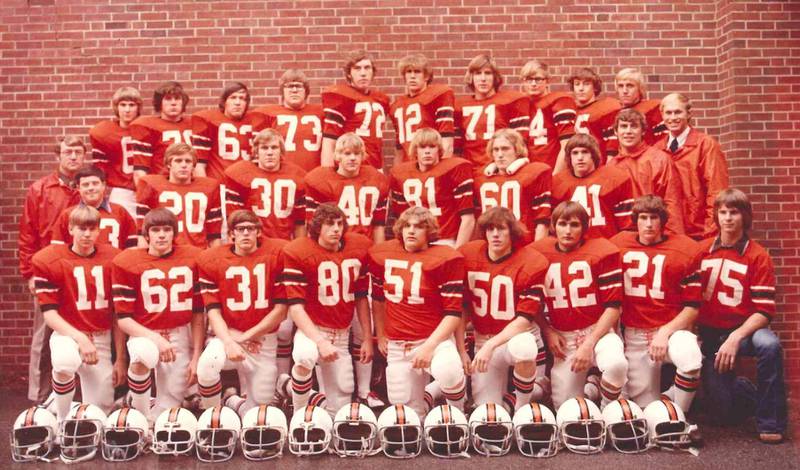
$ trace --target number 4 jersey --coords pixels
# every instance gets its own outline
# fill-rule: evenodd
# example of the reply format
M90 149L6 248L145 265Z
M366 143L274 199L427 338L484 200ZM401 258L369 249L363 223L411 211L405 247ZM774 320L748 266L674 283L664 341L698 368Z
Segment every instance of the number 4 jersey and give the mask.
M114 309L119 318L130 317L143 326L156 330L165 330L188 324L194 313L203 313L203 306L198 287L197 262L201 250L193 246L176 245L171 252L162 256L149 255L147 248L132 248L122 252L114 258L112 272Z

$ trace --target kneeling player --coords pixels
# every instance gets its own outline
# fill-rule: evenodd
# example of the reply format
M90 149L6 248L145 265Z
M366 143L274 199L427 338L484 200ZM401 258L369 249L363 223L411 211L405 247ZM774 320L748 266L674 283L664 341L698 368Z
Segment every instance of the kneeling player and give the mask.
M350 402L354 391L353 368L349 348L350 327L355 309L362 327L364 341L361 348L359 362L366 363L372 360L372 345L371 322L367 295L368 287L366 261L371 242L367 237L347 230L345 213L331 202L318 207L309 225L309 237L298 238L286 245L283 251L284 262L281 283L285 287L290 316L299 330L295 334L292 355L294 362L291 373L292 385L292 400L295 411L307 406L312 385L312 371L319 362L318 379L330 405L329 411L335 412Z
M551 372L553 405L557 408L569 398L582 396L587 370L595 364L602 373L601 381L602 405L617 399L626 380L628 367L622 341L613 329L619 320L622 295L622 275L618 249L605 238L584 239L590 224L588 214L581 204L570 200L558 205L553 212L552 219L556 238L548 237L530 245L544 255L550 263L545 280L546 303L549 314L549 322L540 318L538 322L555 360Z
M233 243L208 249L202 252L198 260L200 287L209 321L214 337L209 341L198 362L198 382L203 408L209 408L220 404L221 370L237 369L239 375L241 388L246 394L246 400L238 400L238 411L241 415L254 406L270 403L274 395L277 376L276 356L278 326L286 316L285 294L276 283L281 270L280 253L287 241L261 237L261 221L253 211L239 210L232 213L228 220L229 235Z
M393 226L396 239L376 245L369 250L370 270L373 280L372 293L374 317L379 346L387 358L387 392L390 403L408 405L421 415L425 412L424 388L429 373L436 380L449 404L463 409L465 390L464 372L453 336L461 321L464 268L463 256L451 247L431 244L439 235L436 220L429 210L422 207L412 207L403 212Z
M658 398L661 390L660 373L662 362L669 361L677 367L674 385L666 393L681 409L688 412L697 389L702 359L696 336L691 331L701 302L698 243L685 235L666 235L664 231L668 218L666 204L659 196L647 195L635 200L631 217L638 232L622 232L610 240L620 248L624 272L624 296L621 321L624 326L625 352L629 365L627 395L643 408Z
M534 322L543 305L543 283L549 262L532 248L520 246L525 234L522 225L507 208L495 207L484 213L478 220L478 227L483 239L470 242L458 250L464 255L467 286L465 291L466 305L470 306L469 318L475 329L477 354L472 362L472 392L475 404L501 403L507 380L509 367L513 367L513 380L517 408L527 404L533 399L538 402L542 401L547 380L545 376L545 353L540 333ZM538 374L541 384L533 384Z
M148 247L125 250L114 258L112 271L114 303L120 329L130 336L127 345L129 356L128 380L132 406L147 416L156 416L165 409L179 406L186 395L187 387L195 381L197 364L204 340L204 322L202 304L196 288L197 278L197 259L201 250L189 245L172 245L178 230L178 221L169 209L161 208L149 212L143 220L143 233ZM151 373L155 369L157 394L155 407L150 415Z
M94 207L83 206L73 209L69 216L69 233L72 238L72 245L51 245L38 252L32 259L35 290L46 323L53 331L50 340L52 368L52 386L55 393L54 406L59 422L67 416L75 391L75 373L80 376L83 402L95 404L108 413L112 409L114 398L114 388L124 377L124 363L123 338L114 322L109 304L111 289L111 262L119 251L109 245L98 245L100 214ZM116 349L116 362L111 362L112 332Z

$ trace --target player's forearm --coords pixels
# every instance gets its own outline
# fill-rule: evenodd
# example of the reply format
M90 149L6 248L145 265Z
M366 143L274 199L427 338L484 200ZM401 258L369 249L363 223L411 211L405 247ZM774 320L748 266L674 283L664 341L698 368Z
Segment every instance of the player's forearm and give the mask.
M202 163L198 162L195 167L193 174L196 177L206 177L207 175L207 170L206 172L207 165L206 163Z
M355 304L356 311L362 332L363 342L371 342L373 337L372 328L372 324L368 300L365 297L363 298L356 299Z
M221 310L218 308L210 308L207 313L209 324L214 335L225 343L232 341L229 329L221 314Z
M515 336L531 329L531 323L526 317L518 316L508 324L497 334L487 341L494 349L506 343Z
M382 301L378 301L373 299L372 304L372 318L375 328L375 332L378 337L385 337L385 303Z
M547 224L537 224L535 228L534 236L534 240L537 241L548 236L549 232L549 228Z
M324 339L316 326L310 318L304 308L304 304L294 304L289 307L289 314L292 320L299 329L311 340L315 343L318 343Z
M681 330L691 330L698 315L698 308L686 306L669 322L661 327L661 328L670 335L675 332Z
M114 346L115 352L115 356L117 361L124 360L126 359L126 343L125 334L119 327L118 323L118 319L114 316L112 327L112 335Z
M52 309L44 312L43 313L44 320L47 326L61 335L69 337L77 342L85 338L85 334L70 324L59 314L57 310Z
M565 150L567 139L560 139L560 149L553 170L553 174L556 174L566 169L567 165L565 159Z
M268 333L276 330L280 324L287 316L287 306L284 304L277 304L261 321L246 331L244 336L248 339L257 339Z
M453 154L454 142L454 137L443 137L442 140L443 154L442 159L450 158Z
M620 309L616 307L607 307L594 326L587 338L592 344L596 344L597 342L617 325L620 314Z
M474 214L466 214L461 216L461 220L455 244L455 248L458 248L463 245L469 242L475 227L475 218Z
M151 339L155 342L160 336L160 334L142 325L132 318L130 317L118 318L118 325L123 332L129 336L134 337L143 337Z
M322 167L327 167L334 168L334 160L335 140L327 137L323 137L321 152L320 157L320 163Z
M205 317L203 313L193 313L191 321L192 349L193 349L192 353L193 357L199 357L204 347L206 326L205 323Z
M460 323L455 332L455 341L458 352L464 355L467 351L466 346L466 331L469 320L467 314L462 315Z
M430 346L435 347L453 335L461 323L461 317L453 315L446 315L441 321L425 342L429 344Z
M769 318L760 313L755 313L750 315L741 326L732 331L729 336L739 340L739 341L752 335L758 330L767 327L769 324Z

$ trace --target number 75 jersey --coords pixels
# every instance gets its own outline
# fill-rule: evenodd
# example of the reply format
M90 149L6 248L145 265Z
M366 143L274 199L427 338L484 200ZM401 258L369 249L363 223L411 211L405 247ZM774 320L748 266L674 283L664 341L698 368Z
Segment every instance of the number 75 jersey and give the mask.
M563 252L558 248L556 238L547 237L528 245L544 255L550 264L545 277L545 297L551 326L560 331L574 331L588 327L596 323L606 308L619 308L622 301L622 271L620 261L620 253L616 246L604 238L586 240L571 252Z

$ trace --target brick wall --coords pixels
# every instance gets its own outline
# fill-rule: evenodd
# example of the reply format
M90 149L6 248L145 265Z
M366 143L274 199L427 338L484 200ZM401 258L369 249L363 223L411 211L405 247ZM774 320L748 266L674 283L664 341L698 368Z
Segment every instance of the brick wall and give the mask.
M321 87L341 78L340 52L364 46L378 56L376 85L393 96L401 92L401 82L393 64L410 51L427 53L436 67L436 78L464 94L463 71L470 58L483 51L495 54L510 86L518 86L517 71L527 58L545 59L559 81L575 66L593 65L605 79L605 92L612 92L613 72L624 66L638 66L649 76L649 97L659 97L670 91L683 91L694 100L696 125L718 138L728 155L733 183L752 195L757 212L754 235L766 245L775 259L779 286L779 315L774 324L786 347L787 376L796 397L800 391L800 274L798 267L800 240L800 101L790 98L800 91L800 3L785 1L561 1L482 0L286 1L171 1L168 9L156 1L91 0L5 0L0 7L0 171L2 175L0 206L0 365L5 383L24 375L31 301L18 275L16 257L16 228L25 188L55 165L48 143L64 132L86 133L91 124L110 115L109 101L114 88L133 83L148 97L158 83L167 79L182 81L192 97L189 112L213 106L223 82L232 78L249 83L256 105L276 101L278 76L288 66L305 69L314 83L314 100Z

